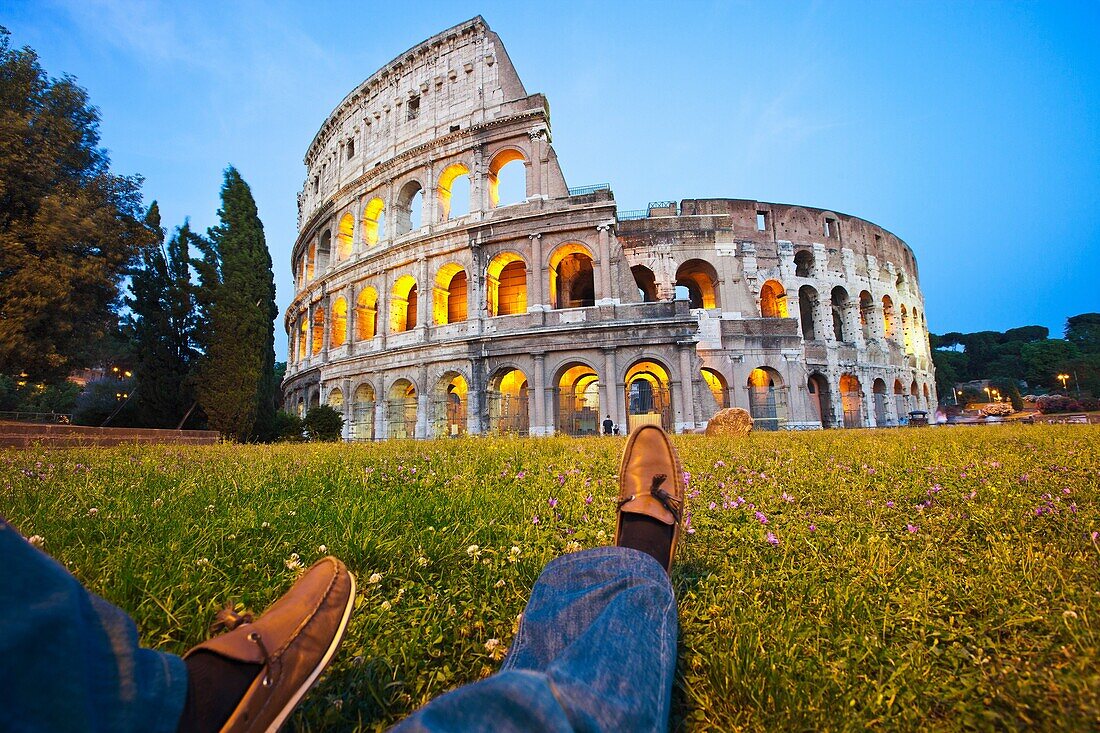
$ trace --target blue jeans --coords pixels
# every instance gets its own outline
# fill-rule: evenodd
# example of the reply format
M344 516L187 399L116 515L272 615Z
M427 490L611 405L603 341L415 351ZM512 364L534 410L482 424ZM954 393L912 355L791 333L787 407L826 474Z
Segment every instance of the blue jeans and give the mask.
M187 693L187 672L183 661L177 656L139 647L136 626L126 613L89 591L57 562L31 545L4 520L0 519L0 690L0 731L89 731L175 733Z
M499 672L486 679L462 687L436 698L393 729L395 733L422 731L667 731L672 685L676 662L677 616L673 591L663 567L648 555L628 548L604 547L558 557L546 566L534 587L509 654Z

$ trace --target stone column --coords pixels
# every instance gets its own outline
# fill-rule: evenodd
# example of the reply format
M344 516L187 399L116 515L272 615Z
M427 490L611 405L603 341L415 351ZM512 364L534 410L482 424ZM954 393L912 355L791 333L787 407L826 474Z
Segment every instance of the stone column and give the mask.
M601 397L601 410L605 415L610 415L616 423L622 425L624 421L620 421L619 396L622 392L617 378L616 347L603 347L604 357L604 377L601 381L601 385L606 385L606 401ZM601 431L603 415L599 421Z
M612 292L610 241L610 224L597 225L597 255L599 259L600 271L598 281L598 288L595 299L595 306L611 305L615 303Z
M429 281L427 261L425 256L419 256L417 260L417 271L418 307L416 327L419 333L418 340L426 342L428 329L431 319L431 313L434 306L434 284Z
M350 440L351 436L352 412L353 399L350 392L351 388L351 379L343 379L341 382L341 389L343 396L342 412L344 420L342 428L342 437L344 441Z
M347 346L347 354L350 356L355 354L357 349L356 335L357 321L357 313L354 286L349 282L344 289L344 296L347 308L345 342Z
M373 421L374 421L374 440L381 440L386 438L385 409L385 391L380 394L376 393L375 398ZM379 385L382 386L381 380Z
M552 431L547 431L546 408L545 369L545 353L539 353L533 354L534 368L528 392L529 400L533 403L529 407L529 419L533 422L529 427L529 434L535 436L550 435Z
M533 234L528 236L530 241L531 262L529 267L531 275L531 281L528 285L528 312L549 310L548 300L544 297L546 276L543 264L543 256L541 242L542 234Z
M695 346L694 342L678 342L680 379L680 398L682 406L682 415L683 423L676 428L677 433L695 429L694 392L693 385L694 381L692 367L691 351Z
M378 350L385 350L390 324L390 310L392 279L391 269L387 267L382 273L376 308L376 334Z
M428 430L431 386L428 383L428 373L426 364L422 364L419 370L419 379L420 387L417 394L417 411L415 433L416 439L424 439L428 437Z

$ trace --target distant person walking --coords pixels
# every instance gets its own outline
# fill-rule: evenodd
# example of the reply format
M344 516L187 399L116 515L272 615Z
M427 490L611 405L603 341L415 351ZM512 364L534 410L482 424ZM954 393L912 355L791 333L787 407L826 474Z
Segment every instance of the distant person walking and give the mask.
M605 419L602 424L603 430L604 435L612 435L614 430L614 423L609 414Z

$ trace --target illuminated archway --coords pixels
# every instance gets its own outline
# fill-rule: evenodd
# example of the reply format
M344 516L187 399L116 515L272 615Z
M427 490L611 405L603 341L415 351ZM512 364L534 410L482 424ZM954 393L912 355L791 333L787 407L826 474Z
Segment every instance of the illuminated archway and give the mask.
M423 186L416 180L410 180L401 187L395 207L395 232L398 237L402 236L420 228L422 224Z
M323 272L328 268L331 262L331 243L332 237L330 231L326 230L321 234L317 249L316 268Z
M913 354L912 335L912 324L907 310L904 304L900 306L902 330L904 348L906 354Z
M803 285L799 290L799 311L801 330L805 340L815 340L818 336L816 329L816 322L815 315L819 306L819 297L816 289L808 285Z
M929 386L925 383L923 386L923 396L924 400L922 406L923 409L927 410L931 410L931 398Z
M387 431L387 438L414 438L416 433L417 405L417 391L414 385L407 379L399 379L390 388L386 403Z
M356 335L356 340L361 341L374 338L377 333L377 305L378 295L376 289L371 286L366 286L360 292L357 298L355 315Z
M353 440L368 441L374 439L374 422L376 398L374 388L369 384L363 383L354 390L351 423L349 434Z
M311 282L315 277L316 269L317 245L315 241L309 245L306 261L305 274L306 282Z
M862 404L862 395L860 381L852 374L842 374L839 385L842 403L844 427L849 428L863 427Z
M325 317L324 310L320 307L316 307L313 312L312 336L311 353L314 356L322 352L324 341Z
M549 260L549 282L553 308L558 309L582 307L590 307L595 305L595 291L592 253L581 243L567 243L555 249Z
M776 431L787 422L787 392L780 375L776 370L768 367L757 367L749 375L747 382L749 401L749 412L753 419L753 429Z
M670 432L672 428L672 415L668 371L662 364L654 360L648 359L634 363L627 372L624 382L628 427L630 431L643 424L657 424Z
M368 246L376 246L385 235L384 223L385 219L385 204L381 198L375 197L368 202L364 209L362 226L364 243Z
M786 291L780 282L774 280L769 280L761 287L761 297L760 306L762 318L788 318L788 312L786 298Z
M729 407L729 402L728 391L725 379L719 372L709 368L702 368L701 375L705 384L712 394L719 409L724 409Z
M636 265L631 267L631 271L643 302L657 302L659 298L654 273L647 267L643 265Z
M811 405L815 408L817 416L823 428L831 427L833 422L831 397L828 382L824 375L816 372L809 376L807 383L807 388L810 395Z
M348 307L346 299L340 296L333 304L332 309L332 319L331 346L335 348L343 346L347 340L347 323Z
M334 388L329 393L327 403L330 407L332 407L338 411L342 411L344 403L344 396L342 391L338 388Z
M882 299L882 305L884 325L884 334L886 339L891 340L896 340L897 335L896 330L895 314L893 302L889 295L884 295Z
M466 271L459 265L455 263L449 263L438 270L433 291L433 323L437 325L443 325L465 321L468 316L468 281Z
M525 436L529 433L529 405L528 382L526 375L521 370L505 368L499 371L490 379L487 393L488 401L487 409L489 420L488 430L492 434L515 434Z
M881 426L886 425L888 421L886 399L887 401L887 387L885 381L880 378L876 378L873 382L872 387L872 391L874 402L876 425Z
M870 342L874 336L873 330L874 326L874 301L869 291L863 290L860 294L859 298L860 304L860 320L863 337L866 342Z
M298 358L300 362L309 356L309 348L308 344L309 336L309 325L307 316L302 316L299 318L298 333Z
M562 368L557 379L557 432L573 436L598 435L601 422L599 388L599 376L592 367L581 363L573 363Z
M899 421L906 416L908 411L906 403L906 395L904 386L900 380L896 379L893 386L893 391L895 407L895 411Z
M516 203L526 198L526 159L523 153L514 149L506 149L497 153L492 159L488 168L489 200L490 208L501 206L501 189L508 189L513 187L509 180L513 171L522 172L523 178L522 195L507 197L503 204Z
M467 433L468 386L464 377L456 372L447 372L441 377L432 393L431 406L431 433L433 437L458 437Z
M411 330L417 325L418 307L417 281L410 275L402 275L395 283L391 294L390 313L390 329L392 333L399 333Z
M519 255L513 252L502 252L493 257L487 269L487 280L486 284L488 312L490 316L499 316L525 313L527 309L526 264Z
M439 178L437 193L441 221L467 215L470 211L470 185L469 181L470 169L462 163L453 163L445 168ZM452 195L457 192L457 196Z
M350 258L352 254L354 230L354 218L351 213L346 213L341 219L339 223L337 237L337 261L341 262Z
M685 262L677 270L675 284L678 292L682 292L688 301L691 309L704 308L709 309L718 307L717 292L717 286L718 280L717 273L713 266L703 260L693 259Z

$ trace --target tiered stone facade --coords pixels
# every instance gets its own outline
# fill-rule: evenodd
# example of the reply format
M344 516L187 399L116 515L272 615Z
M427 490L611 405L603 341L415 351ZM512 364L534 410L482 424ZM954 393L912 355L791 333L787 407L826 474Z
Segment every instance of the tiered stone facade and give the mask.
M354 90L327 119L306 153L307 178L299 198L299 235L291 257L297 293L285 317L291 347L283 389L288 406L301 411L322 401L344 411L348 439L419 438L492 432L592 434L608 415L620 431L640 422L657 422L679 432L701 429L721 405L749 408L761 429L898 425L908 411L935 405L934 382L916 264L911 250L893 234L861 219L818 209L741 200L689 200L654 204L641 212L619 212L609 186L567 187L552 146L547 102L540 94L527 94L498 36L478 17L435 36L398 57ZM526 191L513 202L501 201L502 178L520 168Z

